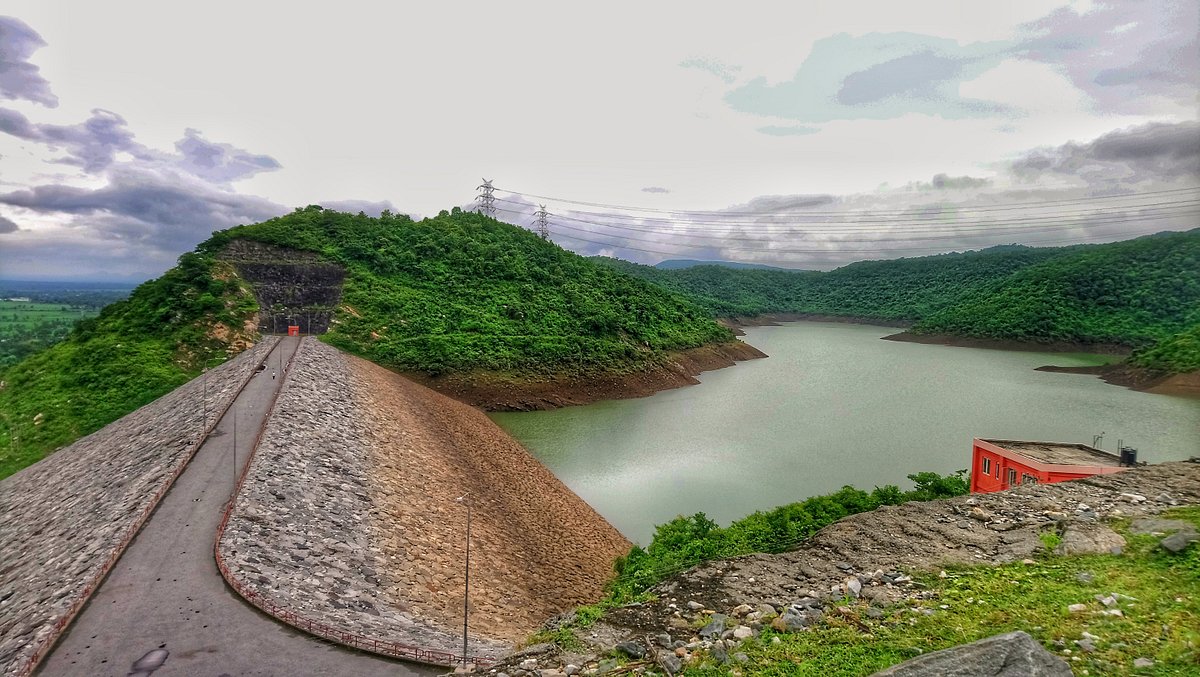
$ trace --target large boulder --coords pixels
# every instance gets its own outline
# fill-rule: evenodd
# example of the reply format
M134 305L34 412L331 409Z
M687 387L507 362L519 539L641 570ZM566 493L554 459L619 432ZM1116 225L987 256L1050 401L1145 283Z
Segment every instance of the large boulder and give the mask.
M1106 526L1098 524L1077 523L1068 527L1062 535L1061 541L1054 552L1059 555L1119 554L1126 545L1126 541L1122 536Z
M1072 677L1072 671L1066 662L1052 654L1026 633L1018 631L994 636L972 643L923 655L876 673L871 677L929 677L935 675L942 677Z

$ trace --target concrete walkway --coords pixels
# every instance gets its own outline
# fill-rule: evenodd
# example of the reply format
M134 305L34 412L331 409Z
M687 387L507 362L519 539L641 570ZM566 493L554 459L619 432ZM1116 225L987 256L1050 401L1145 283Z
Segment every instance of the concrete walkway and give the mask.
M243 464L269 412L271 400L283 382L282 373L272 379L272 373L296 351L300 338L284 338L269 356L267 369L254 376L88 604L44 663L39 674L124 677L130 675L159 677L265 675L433 675L446 670L408 664L343 649L289 628L256 611L228 588L216 567L213 555L214 535L235 479L234 452L239 466Z

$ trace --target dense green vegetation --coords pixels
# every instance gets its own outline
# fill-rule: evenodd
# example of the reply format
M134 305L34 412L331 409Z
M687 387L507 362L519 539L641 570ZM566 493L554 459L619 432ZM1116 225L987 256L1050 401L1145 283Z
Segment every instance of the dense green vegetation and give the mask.
M628 370L659 358L665 351L685 349L733 337L692 302L641 280L626 276L543 240L528 231L478 214L456 211L418 222L386 213L379 218L335 212L313 206L261 223L220 232L200 249L215 254L232 239L241 238L317 252L347 268L342 310L326 340L386 366L432 374L478 370L519 374Z
M1185 331L1167 338L1151 346L1135 352L1129 359L1129 363L1158 374L1185 373L1200 370L1200 323Z
M1110 244L1072 248L1064 254L1016 272L1007 278L967 291L951 306L924 317L913 329L918 332L1042 342L1055 341L1143 346L1200 323L1200 229L1182 233L1166 233Z
M53 303L43 303L27 301L0 300L0 367L9 366L34 353L65 338L76 321L97 315L100 309Z
M210 355L214 363L227 356L228 343L214 337L212 329L218 323L237 328L258 309L252 294L220 264L208 256L192 253L181 256L178 266L157 279L137 287L127 299L108 306L98 316L78 323L66 339L0 372L0 479L42 458L48 452L96 430L177 387L196 374Z
M514 226L458 210L418 222L386 213L378 218L329 211L313 206L273 220L217 233L159 279L140 285L127 300L108 306L96 318L80 322L66 340L0 372L0 478L34 462L53 449L93 431L182 384L201 370L207 356L226 357L229 343L258 308L254 297L219 255L230 240L243 238L322 254L347 268L342 308L327 340L384 365L431 374L480 370L524 375L633 369L675 350L733 338L707 312L684 298L575 255ZM230 331L213 332L218 323Z
M804 313L914 321L952 304L964 293L994 281L1004 279L1019 269L1060 255L1063 250L1055 249L1006 246L973 252L891 260L857 262L829 272L740 269L711 265L675 270L667 270L610 259L598 259L621 270L688 295L718 316L756 315L767 313Z
M0 280L0 368L9 366L65 338L77 320L97 315L104 306L128 296L131 288L113 287L91 283L14 282Z
M785 675L824 677L861 677L920 654L974 641L998 634L1022 629L1069 663L1076 675L1200 675L1200 548L1195 545L1178 554L1158 548L1159 537L1125 534L1128 546L1122 555L1058 556L1043 554L1033 563L950 568L944 577L921 573L918 579L926 598L897 603L876 619L867 613L866 603L842 602L842 609L828 613L822 623L807 632L779 633L769 629L738 647L749 659L735 668L746 677ZM690 677L727 676L731 669L708 658L687 667L681 674ZM1114 593L1122 595L1122 616L1098 614L1105 607L1095 598ZM1200 527L1200 509L1183 508L1170 511L1164 516L1187 520ZM1082 651L1073 641L1083 639L1085 632L1097 637L1093 651ZM1087 604L1087 613L1067 613L1070 604ZM1137 658L1150 659L1153 664L1140 669L1133 667Z
M970 489L963 470L953 475L942 476L928 471L907 476L915 484L913 489L905 491L894 485L878 487L869 492L846 486L834 493L813 497L764 512L756 512L722 529L703 513L679 517L657 527L651 543L646 548L636 547L615 563L617 575L610 584L606 604L617 605L630 601L643 591L673 574L702 562L757 552L774 553L789 550L820 529L846 516L904 502L940 499L966 494Z
M1056 248L996 247L980 251L887 261L858 262L829 272L741 270L715 266L700 266L679 270L664 270L608 259L606 264L685 294L719 316L750 315L766 313L807 313L915 322L912 332L1048 343L1065 342L1142 347L1200 323L1200 228L1182 233L1162 233L1117 243Z

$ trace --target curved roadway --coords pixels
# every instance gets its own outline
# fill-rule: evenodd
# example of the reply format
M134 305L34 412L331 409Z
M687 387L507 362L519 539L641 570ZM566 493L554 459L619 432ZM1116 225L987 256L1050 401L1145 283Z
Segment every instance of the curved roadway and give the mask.
M274 395L283 384L282 374L272 379L276 364L286 364L299 345L299 337L282 338L268 357L268 369L254 375L89 602L42 665L41 675L190 677L197 674L218 677L242 675L353 675L426 676L445 671L344 649L295 630L268 617L247 604L228 587L218 571L213 556L215 532L235 480L235 450L237 464L243 464L265 421Z

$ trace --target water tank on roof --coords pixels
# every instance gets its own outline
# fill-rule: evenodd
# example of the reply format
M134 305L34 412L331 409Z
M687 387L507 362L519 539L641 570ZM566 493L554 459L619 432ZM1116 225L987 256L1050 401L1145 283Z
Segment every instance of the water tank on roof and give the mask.
M1134 448L1126 446L1122 446L1119 450L1120 462L1120 466L1133 467L1137 465L1137 450Z

